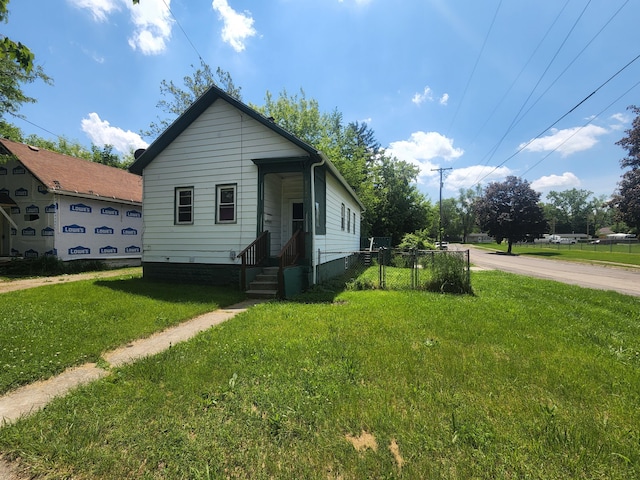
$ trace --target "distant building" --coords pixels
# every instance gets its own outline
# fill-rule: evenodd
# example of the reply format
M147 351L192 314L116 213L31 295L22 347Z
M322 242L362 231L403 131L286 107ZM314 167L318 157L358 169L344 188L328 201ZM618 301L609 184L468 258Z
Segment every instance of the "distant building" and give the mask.
M0 257L38 258L44 256L54 256L62 260L91 259L126 261L130 263L139 263L142 255L142 178L124 170L10 141L0 138Z

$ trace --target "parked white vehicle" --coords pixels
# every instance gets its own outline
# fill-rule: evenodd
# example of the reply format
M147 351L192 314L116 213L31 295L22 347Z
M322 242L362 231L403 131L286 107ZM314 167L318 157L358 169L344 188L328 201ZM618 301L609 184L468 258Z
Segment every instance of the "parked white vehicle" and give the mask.
M551 235L547 238L549 243L560 244L573 244L577 243L576 239L572 238L561 237L560 235Z

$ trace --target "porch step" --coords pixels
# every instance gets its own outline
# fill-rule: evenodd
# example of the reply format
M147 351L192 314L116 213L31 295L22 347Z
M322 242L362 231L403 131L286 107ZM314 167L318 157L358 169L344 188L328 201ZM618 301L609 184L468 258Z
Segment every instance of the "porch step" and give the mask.
M257 275L255 280L250 283L249 288L245 293L251 298L258 298L262 299L269 298L276 298L278 293L278 267L265 267L260 274Z

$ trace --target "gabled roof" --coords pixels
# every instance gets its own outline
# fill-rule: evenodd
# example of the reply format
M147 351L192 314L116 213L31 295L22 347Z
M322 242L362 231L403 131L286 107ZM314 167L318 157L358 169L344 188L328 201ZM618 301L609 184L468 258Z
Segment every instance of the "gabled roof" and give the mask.
M215 86L212 86L203 94L154 141L136 160L129 168L131 172L142 175L144 168L150 164L154 158L176 139L184 130L218 99L224 100L242 112L307 152L314 162L324 162L331 171L364 210L364 205L336 168L324 154L278 125L272 120L264 116L257 111Z
M307 152L317 160L321 161L321 153L317 150L281 127L252 108L228 94L216 86L212 86L204 93L154 141L130 167L129 171L141 175L144 168L210 106L218 99L226 101L239 110L298 146Z
M55 192L61 194L106 200L114 200L138 204L142 204L142 177L132 174L125 170L61 154L0 138L0 144L12 155L51 192Z

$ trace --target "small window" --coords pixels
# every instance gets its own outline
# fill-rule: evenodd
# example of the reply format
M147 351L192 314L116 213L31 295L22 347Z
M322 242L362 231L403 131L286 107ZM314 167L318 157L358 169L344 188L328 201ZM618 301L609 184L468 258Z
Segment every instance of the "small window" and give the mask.
M356 214L354 211L353 216L353 232L355 235L356 231Z
M351 210L352 209L348 208L347 215L347 232L350 232L351 230Z
M175 189L175 224L193 224L193 187L181 187Z
M341 230L345 231L345 206L343 203L341 206Z
M220 185L216 187L217 189L217 223L236 223L236 185Z

